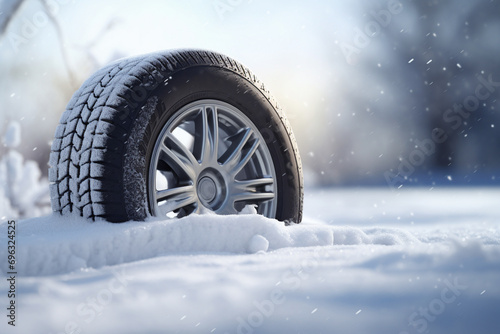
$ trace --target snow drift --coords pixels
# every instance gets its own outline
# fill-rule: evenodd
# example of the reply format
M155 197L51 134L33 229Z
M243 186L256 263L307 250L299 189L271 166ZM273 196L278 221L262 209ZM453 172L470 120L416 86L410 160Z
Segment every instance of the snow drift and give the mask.
M120 224L113 224L102 221L93 223L83 218L72 216L60 216L56 214L18 222L18 236L23 246L18 248L18 271L20 275L32 276L62 274L85 268L97 268L141 260L174 253L252 253L289 247L330 246L334 244L334 236L337 244L351 245L360 244L377 244L386 245L409 244L419 241L410 234L397 229L381 228L363 230L350 227L337 227L308 224L301 224L286 226L281 222L258 215L248 214L225 216L218 216L214 214L194 215L179 219L165 220L151 219L146 222L128 222ZM0 249L0 258L6 257L5 249ZM2 271L7 272L7 263L2 263ZM6 236L2 236L0 243L4 242Z

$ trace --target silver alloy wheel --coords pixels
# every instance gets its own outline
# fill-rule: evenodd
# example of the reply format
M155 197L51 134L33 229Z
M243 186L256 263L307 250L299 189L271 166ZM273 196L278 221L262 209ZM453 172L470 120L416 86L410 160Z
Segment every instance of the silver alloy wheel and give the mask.
M275 218L278 195L275 183L276 177L272 158L262 135L249 118L234 106L218 100L199 100L184 106L169 119L158 136L149 162L148 179L148 198L151 214L160 217L180 217L194 213L201 213L208 209L218 214L237 214L247 205L255 205L258 213L271 218Z

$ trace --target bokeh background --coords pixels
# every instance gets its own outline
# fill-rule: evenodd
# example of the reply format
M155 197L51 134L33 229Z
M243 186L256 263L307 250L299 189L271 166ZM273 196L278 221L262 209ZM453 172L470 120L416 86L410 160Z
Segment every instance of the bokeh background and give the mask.
M1 156L14 149L27 160L34 160L40 168L40 180L46 175L51 140L59 118L72 94L92 72L109 62L120 58L164 49L183 48L204 48L227 54L250 68L268 87L285 110L296 136L304 165L307 186L387 186L395 188L414 186L500 185L500 66L500 0L376 0L327 1L203 0L181 1L153 0L130 1L24 0L2 0L0 6L0 135L4 137L13 121L21 126L21 142L13 147L5 143L0 149Z

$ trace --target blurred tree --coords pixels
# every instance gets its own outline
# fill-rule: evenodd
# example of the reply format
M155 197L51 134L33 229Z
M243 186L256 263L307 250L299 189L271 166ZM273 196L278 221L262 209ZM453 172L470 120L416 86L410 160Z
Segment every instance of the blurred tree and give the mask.
M500 27L500 1L444 1L428 0L426 1L412 1L407 4L415 9L416 30L411 34L411 38L401 38L401 34L393 29L389 30L395 45L395 57L404 63L408 59L415 60L406 66L408 74L403 76L412 78L413 89L418 91L419 107L417 114L425 120L424 127L429 136L435 128L445 129L449 139L436 146L436 153L430 157L425 169L446 169L452 172L473 173L484 168L487 161L489 168L500 168L500 157L495 154L497 144L500 139L498 131L483 131L500 118L493 113L497 104L498 90L483 102L477 105L463 106L464 102L475 101L476 89L479 85L478 76L487 77L491 75L500 82L499 69L500 62L497 56L500 49L498 44L489 39L497 35ZM469 116L464 116L469 114L466 108L472 109Z
M332 77L332 86L341 82L341 94L348 102L329 99L331 108L314 126L319 127L319 122L335 124L325 138L311 137L311 142L326 142L324 153L317 157L305 157L317 174L324 170L323 182L342 184L384 182L383 173L389 169L395 173L403 160L408 160L420 140L432 138L433 129L439 128L446 132L447 140L435 146L435 153L426 156L422 164L415 167L411 182L418 182L427 177L427 182L435 180L431 173L461 174L465 182L479 174L490 180L495 171L500 170L500 157L497 153L500 142L498 104L499 88L495 88L488 98L478 104L467 118L459 114L463 103L472 101L482 76L487 81L490 74L495 82L500 81L500 45L495 42L500 31L500 1L435 0L401 1L403 8L401 13L390 17L387 24L380 24L375 15L387 9L387 1L361 2L357 26L343 28L350 32L351 40L344 38L338 41L339 31L325 32L337 40L331 57L342 57L347 64L336 70L336 76ZM359 48L350 55L353 59L346 59L346 46ZM347 114L349 120L341 119ZM365 45L361 45L362 37Z
M60 2L55 0L9 0L0 2L0 38L6 42L3 47L10 47L9 51L14 53L16 61L10 63L2 69L6 79L3 83L3 89L7 89L12 92L3 91L7 98L11 94L11 99L3 101L2 109L6 110L16 108L15 114L10 111L4 114L13 116L3 118L4 121L24 119L21 125L24 129L23 134L31 133L23 141L23 145L17 149L24 157L37 161L45 176L47 172L47 163L50 147L44 143L51 142L57 121L74 92L89 75L102 65L95 56L95 48L117 24L119 20L111 18L97 34L85 42L78 41L70 42L66 40L64 28L61 24L64 20L65 11L61 10ZM30 57L30 48L37 43L38 39L44 43L46 48L54 50L49 59L35 53L35 57ZM29 128L33 126L33 118L40 120L49 119L44 126L34 132ZM22 95L30 97L18 106L13 101L12 97ZM12 40L17 39L23 41L19 46L19 50L12 46ZM30 30L25 27L38 27L37 34L26 34ZM39 69L50 67L50 71L40 76ZM7 153L6 147L0 146L0 156ZM49 45L51 33L55 38L55 45ZM43 81L44 89L42 94L40 88L40 81ZM15 87L23 91L15 95ZM0 132L4 130L4 126L0 123ZM36 16L39 21L38 25L34 24ZM47 25L48 29L42 29ZM121 56L115 53L115 57Z
M11 0L7 1L4 1L0 2L0 38L4 34L7 29L9 25L9 24L24 1L25 0Z

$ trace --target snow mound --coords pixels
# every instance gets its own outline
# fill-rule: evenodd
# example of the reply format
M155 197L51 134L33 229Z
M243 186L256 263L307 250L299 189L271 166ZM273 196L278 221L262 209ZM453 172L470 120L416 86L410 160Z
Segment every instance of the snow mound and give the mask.
M61 274L84 268L96 268L146 259L176 253L249 253L263 252L288 247L326 246L333 245L333 229L325 226L302 226L298 225L285 227L284 223L258 215L219 216L214 214L192 215L181 219L165 220L151 220L144 222L128 222L120 224L113 224L105 222L91 222L79 217L53 215L17 222L17 237L22 243L18 249L18 257L17 270L20 275L33 276ZM0 249L0 258L7 258L6 250ZM0 269L6 273L6 261Z
M411 233L392 228L369 228L341 227L307 223L287 226L282 222L254 214L247 214L224 216L208 213L200 215L193 215L179 219L164 220L152 219L145 222L130 222L115 224L102 221L98 222L91 222L80 217L52 215L17 222L17 236L20 241L20 245L17 250L18 259L17 268L19 275L30 276L56 275L89 268L98 268L174 254L220 253L241 254L259 254L287 247L305 247L332 246L335 240L335 245L357 245L364 244L387 245L411 245L419 242ZM7 258L6 249L0 249L0 258ZM7 261L0 265L2 272L7 272ZM6 236L0 236L0 243L6 244ZM2 222L0 228L6 228Z
M14 148L20 145L21 139L21 127L19 123L20 122L11 121L13 122L10 122L3 137L3 142L6 147L10 148Z
M36 162L32 161L25 161L21 153L14 149L21 144L21 125L17 122L13 121L8 126L2 139L4 146L9 149L4 156L0 158L0 219L4 220L8 218L31 217L42 215L50 212L50 202L48 188L48 182L45 178L41 178L42 174Z
M261 235L256 234L252 237L247 247L248 254L249 253L267 252L269 246L269 242L266 238Z

